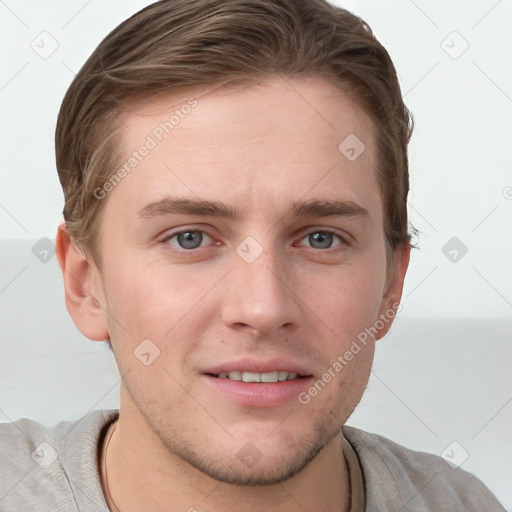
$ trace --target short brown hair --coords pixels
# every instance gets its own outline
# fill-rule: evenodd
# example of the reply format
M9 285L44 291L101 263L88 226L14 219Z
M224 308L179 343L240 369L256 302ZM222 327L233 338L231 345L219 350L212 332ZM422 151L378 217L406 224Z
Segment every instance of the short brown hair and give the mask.
M120 127L119 114L131 101L166 92L171 93L183 88L207 85L223 86L255 82L273 74L288 77L323 76L329 79L357 102L375 122L378 153L378 174L383 196L385 232L389 249L410 242L407 215L407 199L409 180L407 149L413 127L412 117L403 101L395 69L389 55L363 20L347 11L321 0L164 0L148 6L118 26L101 42L74 79L62 103L56 130L56 153L57 167L65 198L64 218L73 239L88 249L98 259L98 225L103 202L93 195L116 171L122 149L116 136Z

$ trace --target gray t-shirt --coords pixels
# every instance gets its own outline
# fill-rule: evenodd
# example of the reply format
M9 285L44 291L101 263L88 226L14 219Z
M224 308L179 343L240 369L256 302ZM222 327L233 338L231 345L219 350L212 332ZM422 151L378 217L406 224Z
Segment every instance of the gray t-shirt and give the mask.
M50 428L25 418L9 423L0 424L0 512L77 512L108 512L99 476L99 457L103 438L108 428L118 417L118 410L91 411L79 421L62 422ZM440 457L407 449L383 437L346 426L342 430L343 436L342 445L347 459L352 487L359 494L352 497L352 512L452 512L505 512L504 508L477 478L461 469L452 468Z

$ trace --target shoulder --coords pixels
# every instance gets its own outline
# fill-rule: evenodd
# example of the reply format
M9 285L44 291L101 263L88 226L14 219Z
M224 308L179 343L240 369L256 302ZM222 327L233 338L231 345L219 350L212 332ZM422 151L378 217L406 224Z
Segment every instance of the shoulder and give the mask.
M483 483L473 475L459 468L452 467L440 456L409 449L382 436L344 425L342 433L353 447L359 459L365 483L367 510L391 511L400 510L428 510L490 512L505 512L504 508Z
M76 497L76 488L83 485L83 478L86 472L91 473L96 464L97 441L103 427L116 415L118 411L92 411L78 421L63 421L52 427L48 427L27 418L21 418L13 423L0 423L0 509L4 512L19 510L64 510L73 511L80 510Z

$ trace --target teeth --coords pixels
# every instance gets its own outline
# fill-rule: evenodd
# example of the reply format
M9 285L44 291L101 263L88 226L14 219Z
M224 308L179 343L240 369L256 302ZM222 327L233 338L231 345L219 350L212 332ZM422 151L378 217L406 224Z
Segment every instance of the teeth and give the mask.
M217 377L223 379L227 378L233 380L251 383L259 382L268 383L280 382L297 378L297 373L282 371L277 371L264 373L232 371L219 373Z
M278 373L276 370L275 372L263 373L260 376L260 381L263 382L277 382L278 380Z
M243 372L242 375L241 380L245 382L261 382L261 374L253 372Z

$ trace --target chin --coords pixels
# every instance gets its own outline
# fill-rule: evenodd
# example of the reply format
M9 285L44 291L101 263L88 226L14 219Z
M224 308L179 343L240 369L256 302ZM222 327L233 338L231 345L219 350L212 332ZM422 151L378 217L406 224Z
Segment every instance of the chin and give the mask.
M327 432L324 428L316 428L315 433L299 440L293 441L289 437L285 440L276 440L272 443L265 442L265 438L254 442L247 440L235 452L231 446L226 447L219 453L210 453L206 450L199 451L197 445L183 444L177 449L176 445L171 446L167 443L168 449L172 451L184 461L204 474L219 482L237 486L250 487L257 487L274 485L285 481L304 470L332 440L340 431ZM265 446L260 450L257 446Z
M274 454L267 456L257 451L254 445L248 443L241 449L249 453L251 447L254 451L254 455L237 456L233 459L229 460L210 462L204 458L200 460L194 460L188 459L188 463L213 479L227 484L245 487L257 487L274 485L287 480L303 470L318 454L323 447L317 446L305 453L295 453L291 458L289 452L279 457Z

